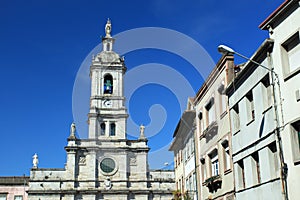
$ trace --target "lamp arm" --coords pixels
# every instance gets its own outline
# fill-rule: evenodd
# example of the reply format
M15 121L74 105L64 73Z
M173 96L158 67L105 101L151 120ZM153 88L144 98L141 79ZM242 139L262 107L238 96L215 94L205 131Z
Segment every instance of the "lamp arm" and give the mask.
M277 77L277 73L274 72L274 70L270 69L267 67L249 58L237 52L235 52L233 53L253 63L258 65L263 68L269 71L270 71L275 74L276 78Z

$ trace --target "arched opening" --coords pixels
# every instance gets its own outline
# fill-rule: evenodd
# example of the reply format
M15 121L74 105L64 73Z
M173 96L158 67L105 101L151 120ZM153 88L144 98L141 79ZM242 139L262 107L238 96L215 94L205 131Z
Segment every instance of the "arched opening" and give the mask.
M107 49L106 47L107 51L111 51L111 44L109 43L107 43Z
M110 136L115 136L115 133L116 127L115 123L111 123L110 126Z
M113 79L112 75L108 74L104 76L104 94L112 94L113 92Z
M106 126L104 122L102 122L100 126L100 135L105 135L105 132Z

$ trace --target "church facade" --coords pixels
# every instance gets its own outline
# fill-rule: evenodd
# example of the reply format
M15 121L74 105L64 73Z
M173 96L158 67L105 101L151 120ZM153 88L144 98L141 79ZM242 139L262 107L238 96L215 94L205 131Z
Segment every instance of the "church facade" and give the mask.
M150 171L148 165L148 153L150 149L147 144L147 139L144 134L144 126L140 126L140 137L136 140L128 140L126 137L126 123L128 115L125 105L124 88L124 76L126 71L126 67L123 58L113 51L113 45L115 40L111 35L111 24L109 19L105 27L106 36L102 38L103 50L98 55L93 58L90 70L91 85L90 108L88 115L89 133L87 139L78 139L75 135L76 129L75 124L71 125L70 135L65 149L67 154L67 161L63 169L46 169L38 168L38 161L36 155L34 158L34 165L30 173L30 177L28 195L28 200L131 200L135 199L140 200L172 199L172 192L175 188L174 181L174 171L170 170L162 170Z

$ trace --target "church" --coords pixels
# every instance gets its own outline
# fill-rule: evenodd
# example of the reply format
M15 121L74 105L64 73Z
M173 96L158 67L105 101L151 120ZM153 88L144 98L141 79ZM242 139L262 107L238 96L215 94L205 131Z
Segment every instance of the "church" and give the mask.
M174 171L170 170L150 170L148 164L148 153L150 149L147 144L147 139L144 134L144 126L140 126L140 137L136 140L130 140L126 138L126 124L128 116L127 110L125 106L124 87L124 77L126 70L124 59L112 50L115 40L111 35L111 22L108 20L105 27L106 36L102 38L103 50L92 59L90 70L91 88L90 103L90 107L88 115L88 139L80 139L76 137L76 127L74 123L71 126L67 144L65 148L67 155L67 160L64 168L49 168L51 169L38 168L38 159L36 154L33 159L33 167L30 172L28 195L28 200L137 200L145 200L172 199L172 193L175 189L174 176Z

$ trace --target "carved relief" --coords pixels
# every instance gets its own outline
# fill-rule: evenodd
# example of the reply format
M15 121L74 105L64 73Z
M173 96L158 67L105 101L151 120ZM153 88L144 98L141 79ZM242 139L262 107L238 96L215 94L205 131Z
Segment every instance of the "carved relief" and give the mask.
M81 155L79 158L79 165L86 165L86 156L85 155Z
M137 165L137 162L136 155L132 153L130 154L129 155L129 161L131 166L133 166Z

